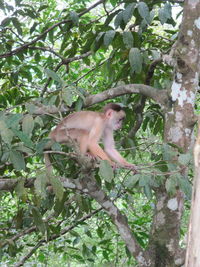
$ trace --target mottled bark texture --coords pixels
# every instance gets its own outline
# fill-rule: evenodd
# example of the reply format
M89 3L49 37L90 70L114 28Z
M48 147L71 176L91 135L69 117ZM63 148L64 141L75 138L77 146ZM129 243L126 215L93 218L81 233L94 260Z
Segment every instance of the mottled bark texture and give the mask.
M98 103L108 99L112 99L115 97L127 94L133 94L137 93L147 97L151 98L161 105L165 105L167 102L167 96L165 91L161 91L153 87L147 85L141 84L129 84L127 85L123 85L113 88L110 89L98 94L88 96L85 100L85 104L86 106L90 106L96 103Z
M179 34L178 40L173 48L174 49L173 56L175 63L174 79L172 85L168 90L168 94L170 97L169 105L165 107L165 117L164 140L167 143L172 143L176 145L185 152L190 148L193 142L193 130L196 119L194 112L195 98L199 82L199 73L200 19L200 1L190 0L186 0L184 6L183 18ZM150 240L150 249L154 258L151 259L152 266L156 266L160 267L165 266L181 266L184 262L184 251L179 248L179 243L180 223L183 210L183 194L178 189L176 195L170 197L163 186L156 191L157 204L156 205ZM186 169L180 174L182 175L186 174L187 170ZM176 158L172 159L176 162Z
M199 213L200 205L200 118L199 120L198 135L196 143L194 149L194 153L195 173L195 177L193 191L192 200L192 204L190 220L188 236L188 240L186 258L185 267L199 267L200 261L200 240L199 236L200 216L200 211Z

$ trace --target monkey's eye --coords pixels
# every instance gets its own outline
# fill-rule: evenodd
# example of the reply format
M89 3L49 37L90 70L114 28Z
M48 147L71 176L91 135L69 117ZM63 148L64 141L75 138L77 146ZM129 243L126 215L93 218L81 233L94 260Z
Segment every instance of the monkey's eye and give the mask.
M120 118L118 121L118 123L122 122L124 119L125 118Z

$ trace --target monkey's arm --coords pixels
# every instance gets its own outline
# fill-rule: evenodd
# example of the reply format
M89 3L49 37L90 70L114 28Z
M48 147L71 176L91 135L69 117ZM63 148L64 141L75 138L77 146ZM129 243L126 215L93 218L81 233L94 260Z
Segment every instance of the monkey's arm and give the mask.
M110 158L118 163L123 166L128 168L132 168L135 169L135 165L130 163L125 160L115 148L115 144L113 136L113 131L109 129L108 129L104 131L103 140L104 145L104 149L106 153Z
M108 156L103 150L97 143L93 143L88 146L88 147L91 154L97 158L99 158L103 160L107 160L113 165L112 161L111 160Z
M97 119L94 123L92 128L89 134L88 141L88 149L90 153L94 156L103 160L107 160L113 165L112 161L111 160L101 147L100 147L98 143L100 138L101 138L102 134L102 130L103 126L102 125L102 121Z

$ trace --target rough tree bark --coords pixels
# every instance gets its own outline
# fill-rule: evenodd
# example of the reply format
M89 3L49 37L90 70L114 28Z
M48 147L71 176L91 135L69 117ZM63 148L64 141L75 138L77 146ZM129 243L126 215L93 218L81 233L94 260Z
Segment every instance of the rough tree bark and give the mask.
M195 173L195 177L193 190L192 203L190 221L188 235L188 240L186 257L185 266L188 267L198 267L200 262L200 239L198 233L199 233L200 219L200 214L199 210L200 204L200 121L199 119L198 135L196 143L194 149L194 153Z
M169 99L168 106L164 106L165 116L164 141L167 143L172 143L176 145L185 152L190 148L193 140L193 130L196 119L194 113L195 96L198 88L199 78L199 62L200 30L200 1L186 0L184 6L184 12L178 40L175 45L173 55L175 66L174 80L171 87L168 90ZM167 194L164 186L156 191L157 204L156 205L150 241L150 249L155 260L152 259L152 266L180 266L184 261L183 251L179 247L179 243L180 223L183 210L183 194L178 189L176 195L172 197ZM180 174L182 175L186 174L187 170L186 169ZM172 203L175 205L170 205Z

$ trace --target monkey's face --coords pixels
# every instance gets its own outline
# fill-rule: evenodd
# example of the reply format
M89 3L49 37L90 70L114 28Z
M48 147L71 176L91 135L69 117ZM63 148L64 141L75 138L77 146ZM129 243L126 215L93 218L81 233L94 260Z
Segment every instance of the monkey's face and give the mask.
M118 112L114 111L111 118L112 122L112 128L113 130L117 130L121 128L122 126L123 121L125 118L125 112L123 111Z

